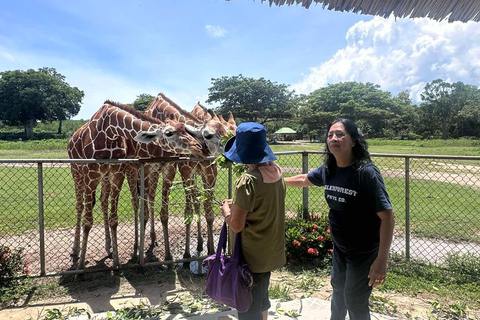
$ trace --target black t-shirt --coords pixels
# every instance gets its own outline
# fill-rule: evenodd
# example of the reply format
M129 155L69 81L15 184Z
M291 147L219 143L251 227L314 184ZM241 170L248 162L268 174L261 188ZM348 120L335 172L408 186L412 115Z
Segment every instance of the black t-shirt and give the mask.
M330 208L329 215L331 234L336 247L344 252L349 253L369 252L378 248L380 237L380 226L381 220L376 213L392 208L381 174L375 165L369 164L361 169L357 169L352 166L346 167L338 167L327 177L325 173L324 164L308 173L307 177L314 185L323 186L325 190L325 198Z

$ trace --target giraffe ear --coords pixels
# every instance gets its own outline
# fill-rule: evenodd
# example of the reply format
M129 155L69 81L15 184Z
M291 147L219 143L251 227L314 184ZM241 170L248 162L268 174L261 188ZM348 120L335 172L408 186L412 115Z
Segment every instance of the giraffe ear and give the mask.
M135 141L143 143L149 143L153 141L156 138L160 136L161 136L162 132L159 128L158 130L152 131L142 131L136 136L134 138Z
M201 128L197 128L193 126L185 124L185 129L187 132L189 134L195 138L195 139L200 140L203 138L201 130Z

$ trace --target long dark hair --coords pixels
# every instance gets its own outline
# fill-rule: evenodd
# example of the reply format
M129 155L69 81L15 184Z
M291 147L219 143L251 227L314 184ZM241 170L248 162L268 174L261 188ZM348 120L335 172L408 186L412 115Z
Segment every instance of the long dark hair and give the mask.
M353 160L352 164L357 170L364 167L371 162L370 155L368 151L368 144L363 136L359 131L357 126L352 120L344 118L336 118L328 127L326 135L328 136L328 133L332 125L339 122L343 124L347 133L351 136L352 139L355 143L353 147L352 146ZM325 150L326 152L324 160L326 175L329 176L334 172L337 165L336 160L333 154L329 151L328 147L327 138L325 140Z

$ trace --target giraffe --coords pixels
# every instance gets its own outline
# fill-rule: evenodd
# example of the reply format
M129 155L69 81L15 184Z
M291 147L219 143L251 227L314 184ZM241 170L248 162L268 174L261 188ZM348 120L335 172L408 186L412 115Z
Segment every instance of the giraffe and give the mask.
M170 156L176 154L184 154L199 157L205 157L204 149L193 137L186 132L184 124L173 121L162 122L156 119L145 115L129 107L107 100L88 122L78 129L69 140L67 150L70 159L112 159L129 158L146 142L146 148L153 148L162 156ZM118 221L117 212L118 198L124 178L125 165L121 164L71 163L71 171L75 185L77 219L76 224L72 256L74 263L78 261L77 269L84 269L86 252L89 232L93 224L92 210L95 198L95 191L101 180L109 182L103 191L108 191L110 198L110 216L104 212L104 221L108 220L111 233L112 256L114 268L119 266L117 242L117 229ZM80 250L80 225L84 213L82 245ZM106 202L103 195L102 202ZM102 210L106 209L102 205Z
M226 129L218 119L219 118L200 119L191 113L184 110L168 98L163 93L159 93L155 99L147 108L146 114L150 115L159 119L172 119L185 123L187 130L198 137L209 151L211 155L217 156L223 152L222 137L227 135ZM208 229L208 235L207 246L209 254L213 254L214 250L213 237L213 226L214 214L211 202L213 198L213 188L216 182L217 168L210 160L197 162L195 161L177 162L177 167L171 166L164 170L164 174L173 178L178 167L185 190L186 201L185 210L185 217L191 217L193 212L192 209L192 202L195 207L195 212L199 217L199 203L193 200L197 198L198 193L197 189L193 188L195 181L195 176L201 175L204 188L206 192L208 200L204 202L204 206ZM161 214L161 218L165 243L165 260L172 260L168 239L168 204L163 202ZM190 258L190 234L191 222L186 222L186 236L184 258ZM200 219L197 219L197 225L198 231L197 235L198 241L197 252L203 251L203 242ZM171 182L165 185L165 179L162 192L168 192ZM154 239L155 234L152 223L151 228L151 237ZM154 241L152 240L149 250L153 249Z
M214 111L212 109L208 109L199 103L201 102L199 100L196 105L194 107L191 113L195 116L201 120L209 120L213 118L215 118L223 124L226 129L234 133L235 133L236 129L236 123L231 112L228 113L229 117L227 122L222 116L223 115L216 115Z

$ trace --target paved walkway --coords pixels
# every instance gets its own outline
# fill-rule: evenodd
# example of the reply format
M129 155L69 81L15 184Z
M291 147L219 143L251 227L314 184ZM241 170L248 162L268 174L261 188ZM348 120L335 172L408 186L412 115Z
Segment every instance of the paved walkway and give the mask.
M290 320L294 319L301 320L330 320L330 302L326 300L322 300L317 298L304 298L306 299L296 300L285 302L280 302L277 300L272 300L272 306L269 311L269 320ZM162 315L158 318L154 317L148 319L163 320L236 320L237 313L233 310L213 313L205 313L201 315L186 317L179 314ZM108 318L106 312L94 314L90 319L87 315L75 317L70 317L69 320L102 320ZM114 306L119 304L124 307L127 304L137 304L143 302L148 304L148 301L137 299L124 299L130 301L115 301ZM401 320L398 318L394 318L383 315L372 313L372 320ZM2 320L13 319L21 319L17 317L12 318L8 317L8 310L3 310ZM31 318L36 319L35 314L24 312L25 319ZM79 309L84 307L87 311L89 308L81 303L77 303L72 305ZM56 308L61 309L69 305L57 305Z

